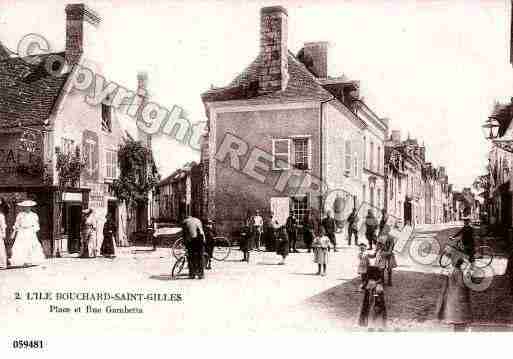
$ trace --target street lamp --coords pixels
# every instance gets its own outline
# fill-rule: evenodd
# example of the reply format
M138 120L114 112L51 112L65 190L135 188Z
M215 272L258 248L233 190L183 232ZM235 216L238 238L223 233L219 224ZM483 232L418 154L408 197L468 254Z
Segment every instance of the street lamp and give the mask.
M499 129L500 125L494 114L492 114L482 126L481 125L485 138L488 140L492 140L497 138L498 136Z

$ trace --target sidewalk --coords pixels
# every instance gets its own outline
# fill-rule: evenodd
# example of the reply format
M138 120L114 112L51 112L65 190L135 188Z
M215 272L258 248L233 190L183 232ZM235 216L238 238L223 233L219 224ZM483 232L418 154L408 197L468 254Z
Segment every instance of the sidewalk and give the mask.
M472 327L472 331L496 331L513 330L513 304L512 269L509 259L510 246L501 238L487 236L478 239L477 245L484 244L491 246L494 251L495 256L493 266L495 270L498 263L502 262L502 264L494 277L492 282L489 288L481 292L471 291L471 300L474 320Z

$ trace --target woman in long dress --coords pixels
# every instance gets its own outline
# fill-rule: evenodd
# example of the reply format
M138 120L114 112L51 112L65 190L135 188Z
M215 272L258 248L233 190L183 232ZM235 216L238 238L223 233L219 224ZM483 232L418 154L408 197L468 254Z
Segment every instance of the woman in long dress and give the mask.
M7 254L5 245L6 233L6 229L7 229L5 217L6 213L6 206L4 201L1 197L0 200L0 269L4 269L7 268Z
M116 228L113 220L111 216L107 214L107 219L104 225L103 230L103 240L100 252L100 254L106 257L115 258L115 246L114 241Z
M453 272L446 278L442 292L441 300L439 302L437 306L437 314L440 321L453 326L454 331L466 331L468 327L472 322L473 317L472 312L470 290L464 280L464 274L462 270L463 259L460 258L456 261Z
M37 233L40 228L39 223L39 219L36 213L32 212L31 208L37 204L33 201L27 200L17 204L23 209L17 216L13 227L13 231L11 236L15 241L12 248L11 264L15 266L25 266L37 264L43 262L46 258L44 254L43 249L37 237Z
M91 258L96 257L96 233L97 225L93 211L91 208L90 208L83 211L83 215L81 227L81 251L80 258Z

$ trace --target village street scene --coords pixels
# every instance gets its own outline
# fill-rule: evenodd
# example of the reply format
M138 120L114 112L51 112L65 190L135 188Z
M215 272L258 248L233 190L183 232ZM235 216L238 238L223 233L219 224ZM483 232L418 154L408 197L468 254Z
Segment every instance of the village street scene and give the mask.
M64 334L72 322L74 335L118 333L167 335L272 334L320 334L344 331L451 332L510 331L513 327L513 76L513 21L511 2L500 1L478 3L361 4L349 2L302 7L291 1L278 3L224 4L217 21L210 15L219 4L162 2L154 6L135 1L124 7L92 1L85 3L54 2L43 5L24 1L0 15L0 317L0 335L19 333L37 335L51 326L51 333ZM357 23L365 18L380 18L380 23L353 32ZM26 11L42 12L39 20L18 22ZM446 10L469 15L456 23L444 15ZM144 27L129 29L131 20L140 17ZM421 42L432 43L432 49L421 48Z

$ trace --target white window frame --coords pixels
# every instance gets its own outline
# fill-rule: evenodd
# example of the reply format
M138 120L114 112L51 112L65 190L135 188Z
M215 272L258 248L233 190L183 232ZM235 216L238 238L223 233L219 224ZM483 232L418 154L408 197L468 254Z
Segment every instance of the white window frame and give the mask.
M353 159L352 157L354 169L353 173L354 177L358 177L359 175L358 155L358 153L356 152L354 152Z
M65 137L61 137L61 152L64 154L74 154L75 146L75 142L73 139Z
M352 154L352 141L350 140L345 140L344 143L344 171L348 171L350 174L353 165L352 160L353 155Z
M311 140L310 136L291 136L292 144L292 150L289 151L293 154L292 158L293 157L292 161L295 168L296 163L296 159L295 156L296 152L295 147L295 141L298 140L306 140L307 150L307 162L308 160L307 166L304 170L311 170L312 168L312 153L311 148L312 150Z
M117 156L117 152L116 150L106 149L105 152L105 178L108 179L114 179L118 178L118 169ZM112 156L110 164L108 158L110 154ZM109 167L111 170L111 175L109 175Z
M288 170L290 169L291 161L291 142L292 142L291 138L273 138L272 141L272 156L273 162L272 166L273 170ZM286 153L284 152L276 153L276 143L280 141L287 141L288 152ZM287 156L287 162L286 167L280 167L276 166L276 155L282 156L286 154Z

